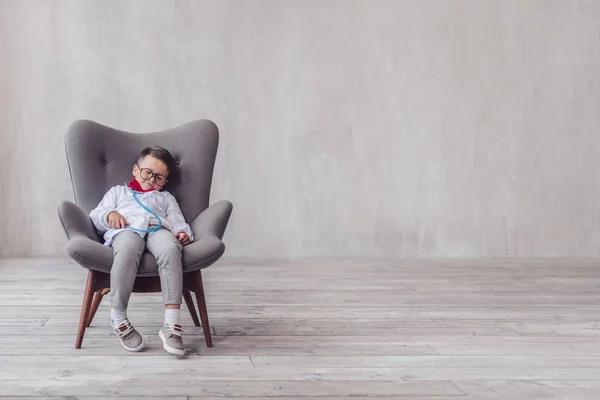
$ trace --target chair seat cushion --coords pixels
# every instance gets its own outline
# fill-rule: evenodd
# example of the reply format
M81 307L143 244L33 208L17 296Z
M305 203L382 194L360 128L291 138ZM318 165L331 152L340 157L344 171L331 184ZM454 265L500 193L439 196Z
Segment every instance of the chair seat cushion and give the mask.
M93 240L83 236L78 236L71 239L67 245L67 251L71 258L72 258L85 268L96 271L110 273L113 261L113 249ZM183 267L184 273L195 271L208 267L221 257L225 249L224 243L215 236L205 235L190 244L183 247ZM149 252L144 252L141 258L137 276L158 276L158 266L153 256Z

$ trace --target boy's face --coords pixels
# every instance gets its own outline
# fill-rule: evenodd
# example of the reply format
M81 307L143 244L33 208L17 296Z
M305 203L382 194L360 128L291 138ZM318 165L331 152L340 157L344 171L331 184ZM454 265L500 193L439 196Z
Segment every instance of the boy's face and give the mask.
M166 183L169 172L165 163L154 157L149 155L144 158L133 166L133 176L141 186L145 190L153 189L157 190L161 190Z

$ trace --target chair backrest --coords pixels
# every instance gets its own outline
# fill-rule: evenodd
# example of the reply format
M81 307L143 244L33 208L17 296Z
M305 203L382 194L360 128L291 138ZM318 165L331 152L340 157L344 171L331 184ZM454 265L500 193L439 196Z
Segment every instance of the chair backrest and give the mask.
M208 207L213 173L219 138L218 127L210 120L195 120L167 130L147 133L132 133L111 128L89 120L76 120L67 131L65 141L66 152L76 204L88 213L97 206L105 193L113 186L128 182L133 178L132 169L139 156L140 151L147 146L156 145L164 147L170 151L175 159L178 168L170 176L165 189L175 196L187 221L191 222L195 217Z

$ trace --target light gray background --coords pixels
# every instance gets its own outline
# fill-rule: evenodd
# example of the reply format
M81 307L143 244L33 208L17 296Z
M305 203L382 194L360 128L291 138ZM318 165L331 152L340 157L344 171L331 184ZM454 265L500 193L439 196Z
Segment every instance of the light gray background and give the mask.
M513 256L598 256L600 248L598 205L600 177L600 1L366 0L178 1L134 0L0 0L0 167L2 214L0 249L3 257L64 255L64 236L55 213L58 201L72 198L63 145L64 131L74 119L85 118L135 132L163 129L197 118L210 118L220 126L222 138L214 182L213 200L230 199L236 206L226 238L229 256L268 257L324 256L445 257Z

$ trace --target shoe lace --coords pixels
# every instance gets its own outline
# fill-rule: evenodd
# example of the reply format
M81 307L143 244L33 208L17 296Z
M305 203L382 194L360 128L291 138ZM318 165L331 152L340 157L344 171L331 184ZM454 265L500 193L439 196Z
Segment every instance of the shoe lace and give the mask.
M128 335L129 333L133 331L133 328L129 320L126 320L114 328L118 335L122 338Z
M183 331L182 326L178 324L174 324L166 323L165 326L167 334L182 337L183 335Z

